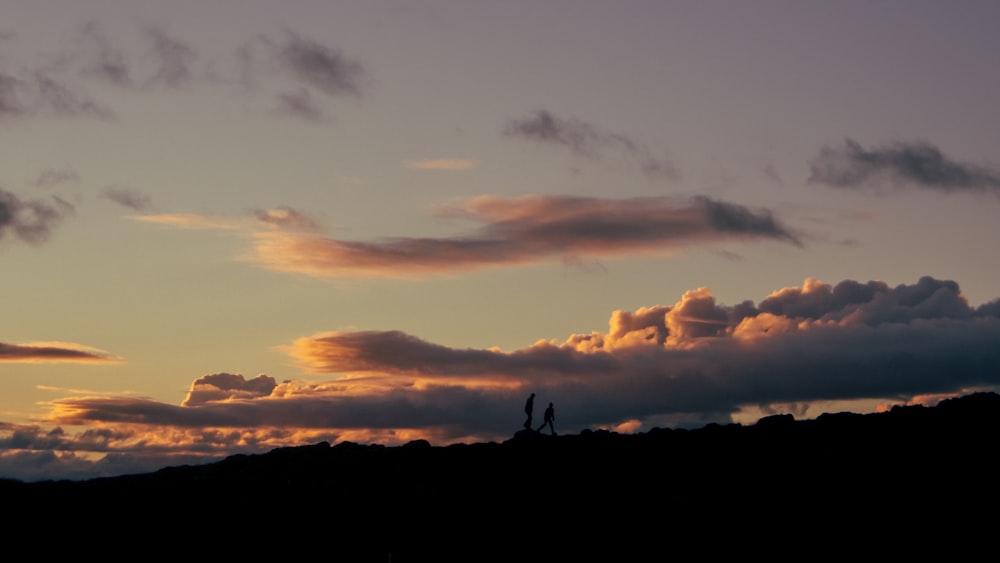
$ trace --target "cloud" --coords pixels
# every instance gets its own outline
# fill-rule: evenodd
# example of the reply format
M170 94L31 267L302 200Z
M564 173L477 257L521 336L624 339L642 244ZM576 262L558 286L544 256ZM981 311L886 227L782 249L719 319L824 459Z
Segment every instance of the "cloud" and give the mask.
M679 177L678 170L668 160L653 157L649 149L626 136L618 133L606 132L588 123L572 118L566 119L558 118L546 110L539 110L527 118L509 120L505 129L505 134L547 144L568 148L574 155L589 159L601 159L608 151L622 155L636 162L646 176L675 179Z
M123 360L107 352L94 348L74 343L64 342L36 342L20 344L13 344L0 342L0 362L38 363L59 362L88 363L117 363Z
M361 64L346 57L338 50L290 33L288 42L279 47L279 59L284 67L302 82L333 97L348 95L353 96L360 96L363 90L362 85L366 77L366 71Z
M287 446L347 440L397 445L419 437L437 443L504 440L521 427L523 399L532 392L556 407L558 432L567 433L589 428L611 428L639 432L658 426L689 427L736 420L749 412L795 412L797 416L810 414L809 405L863 400L895 404L911 404L1000 387L1000 299L975 308L968 305L956 282L928 277L893 287L881 281L842 281L833 285L809 278L800 286L780 288L756 304L749 300L731 306L718 303L708 288L689 289L674 303L611 313L607 331L573 334L562 340L548 339L518 350L454 348L394 330L338 331L307 335L281 347L309 373L329 375L329 381L277 381L264 373L248 380L240 374L216 373L195 379L182 406L127 396L79 396L50 401L51 411L39 427L0 425L0 472L15 456L47 466L57 464L43 452L60 452L77 472L83 460L102 454L108 462L90 471L107 473L152 460L165 465ZM86 428L73 436L61 428L65 426Z
M103 192L103 197L109 200L136 211L142 211L148 208L151 200L148 196L137 191L124 188L112 187L106 187Z
M38 115L49 115L57 117L89 117L106 121L115 119L115 113L109 108L91 99L84 93L40 71L33 71L16 76L0 72L0 117L17 118Z
M440 170L457 171L473 169L477 167L479 163L475 160L461 159L427 159L423 160L413 160L405 162L406 168L421 170Z
M319 226L313 219L302 213L292 208L286 206L273 209L268 209L256 210L254 214L257 220L262 223L270 226L285 229L308 231L319 231Z
M1000 172L982 166L954 161L933 145L922 142L898 142L884 146L866 149L852 139L847 139L842 147L824 147L810 163L811 173L809 181L837 187L857 187L890 185L899 186L913 186L945 192L963 191L1000 193Z
M41 243L47 240L54 226L73 211L71 205L54 198L54 204L47 203L41 200L21 200L16 194L0 189L0 242L8 235L25 242L33 244Z
M181 86L191 81L194 75L192 68L198 56L192 47L167 34L161 27L151 26L144 29L150 44L148 55L154 63L156 69L149 82L154 85L161 84L170 87L176 87Z
M262 374L248 381L240 374L217 373L197 379L192 385L182 406L192 406L233 399L267 397L276 386L276 381L270 377Z
M293 92L279 94L278 98L279 102L278 112L287 115L299 118L308 122L323 122L329 120L325 111L314 102L308 89L304 88L300 88Z
M20 98L20 92L21 86L19 80L15 77L6 73L0 72L0 117L18 117L24 114L26 110Z
M327 122L330 118L314 94L318 92L327 97L362 97L367 89L368 73L362 64L344 55L339 50L299 36L291 32L280 42L259 36L237 48L234 57L206 65L195 46L176 37L159 25L141 27L138 50L122 48L114 34L105 33L104 27L95 21L76 27L68 43L54 56L49 56L42 66L23 61L11 72L0 69L0 118L21 118L45 115L60 117L89 117L107 121L118 119L113 109L87 95L81 86L81 79L128 89L141 86L147 91L155 89L177 89L198 81L213 86L229 84L242 85L248 94L265 74L271 79L278 75L280 83L267 82L278 91L276 113L312 122ZM227 76L226 69L234 70L235 75Z
M338 49L302 37L289 31L283 39L275 40L265 36L259 36L239 47L236 53L236 61L239 76L237 80L248 92L257 89L268 75L278 74L286 79L290 77L295 81L294 85L280 84L278 88L276 113L313 123L328 123L332 118L322 104L322 99L314 95L315 90L329 98L364 97L369 79L368 72L361 63L347 57Z
M114 119L115 115L111 109L90 98L81 90L54 77L50 70L19 63L16 71L10 72L0 69L0 118L20 118L41 115L49 115L59 117L74 117L81 116L107 120ZM54 67L66 66L64 61L59 61Z
M174 214L152 214L131 216L130 219L141 222L156 224L180 228L189 229L231 230L240 228L240 224L232 220L205 216L196 214L190 214L176 213Z
M69 168L64 168L60 169L48 169L41 172L38 178L33 182L35 186L46 188L65 183L80 183L80 177L76 170Z
M573 261L583 257L619 257L629 254L659 254L693 245L752 239L772 239L799 245L798 237L766 211L753 211L742 206L701 197L678 203L666 198L604 199L566 196L531 196L513 199L482 197L467 201L462 207L445 210L444 215L464 217L484 223L477 231L466 235L444 238L393 238L371 242L338 240L311 233L272 230L255 234L254 262L271 269L317 276L420 276L469 270L492 266L529 264L561 260Z
M94 77L118 86L130 87L134 84L133 74L124 52L113 45L104 33L100 25L94 22L90 22L80 27L76 44L70 57L83 59L81 72L86 76Z
M54 401L50 422L61 424L121 424L186 429L179 434L205 436L207 429L243 428L247 435L283 427L287 436L377 436L394 442L419 435L445 441L503 439L517 429L524 397L531 391L556 405L562 431L641 424L644 429L670 420L679 425L731 420L747 408L774 409L817 401L876 399L906 402L925 395L942 397L1000 385L1000 321L996 305L970 308L955 282L924 277L915 284L892 287L877 281L863 283L847 280L833 286L814 280L770 294L758 306L748 300L734 306L720 305L706 287L685 292L677 303L611 313L608 331L571 335L564 340L541 340L527 348L506 352L496 349L455 349L394 330L317 333L282 347L308 372L333 376L326 382L277 382L264 374L248 380L237 374L216 373L195 380L183 407L123 397L78 397Z
M572 335L564 341L543 341L517 351L452 349L394 331L331 332L295 340L288 350L308 371L336 374L344 396L384 392L420 394L429 400L440 392L440 399L456 400L453 415L474 426L473 407L492 410L480 403L484 394L496 393L496 401L509 404L515 395L534 391L553 400L564 413L560 418L568 427L617 425L634 419L652 421L679 416L702 420L735 416L744 408L793 403L881 398L906 399L927 394L954 394L1000 384L1000 353L993 344L1000 335L1000 318L990 308L970 308L955 282L924 277L915 284L890 287L886 283L845 281L833 286L814 280L773 293L757 306L747 301L732 307L718 304L707 287L689 291L675 304L612 314L608 332ZM510 426L513 413L496 413Z
M101 120L111 120L115 118L115 113L110 109L92 100L83 94L73 90L68 86L50 77L37 73L34 77L34 84L36 95L36 104L39 111L46 111L60 117L75 117L80 116L91 117Z

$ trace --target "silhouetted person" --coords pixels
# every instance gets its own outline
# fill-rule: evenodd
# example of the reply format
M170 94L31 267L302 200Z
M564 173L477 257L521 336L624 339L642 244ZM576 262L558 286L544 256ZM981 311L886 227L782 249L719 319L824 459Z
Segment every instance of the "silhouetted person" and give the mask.
M527 418L524 424L525 429L532 429L533 403L535 394L531 393L527 400L524 408Z
M544 420L543 424L538 428L539 433L546 425L549 426L551 434L555 436L554 425L554 410L553 403L550 402L544 413Z

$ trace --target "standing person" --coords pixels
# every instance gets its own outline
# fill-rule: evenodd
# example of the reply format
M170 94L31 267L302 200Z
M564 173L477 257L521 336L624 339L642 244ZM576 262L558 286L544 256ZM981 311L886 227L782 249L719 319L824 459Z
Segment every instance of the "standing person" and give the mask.
M533 404L535 393L531 393L527 400L524 408L527 418L524 424L524 429L531 429L532 427Z
M538 428L539 433L547 424L550 428L551 433L553 436L556 434L554 430L554 410L553 403L550 402L544 413L544 421L542 425Z

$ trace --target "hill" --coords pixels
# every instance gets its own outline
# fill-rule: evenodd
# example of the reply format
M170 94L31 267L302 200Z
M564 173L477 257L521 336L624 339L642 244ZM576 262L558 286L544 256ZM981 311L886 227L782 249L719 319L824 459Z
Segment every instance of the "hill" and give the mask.
M998 497L996 450L1000 429L1000 395L978 392L930 407L910 406L873 414L835 413L805 421L785 414L763 418L753 425L710 425L696 430L660 429L629 435L600 431L553 436L523 430L504 442L432 446L423 440L396 447L342 443L277 449L262 455L236 455L209 465L168 467L152 473L80 481L0 482L9 539L37 533L41 522L60 522L58 536L78 541L98 537L127 538L161 555L297 556L349 561L532 560L568 561L669 559L687 553L710 559L799 548L835 553L898 554L917 545L946 546L952 555L992 537Z

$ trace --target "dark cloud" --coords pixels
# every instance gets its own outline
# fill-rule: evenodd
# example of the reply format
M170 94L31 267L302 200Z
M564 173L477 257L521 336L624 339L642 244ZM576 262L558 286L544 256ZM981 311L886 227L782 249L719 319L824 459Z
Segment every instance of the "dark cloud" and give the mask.
M578 156L590 159L599 159L609 151L624 155L638 164L643 173L649 176L660 176L674 179L679 176L677 169L667 160L654 158L648 148L635 142L625 135L603 131L592 125L574 118L564 119L556 117L546 110L540 110L527 118L510 120L505 129L506 134L542 143L565 147Z
M704 211L712 227L722 233L729 233L738 235L761 236L779 238L800 245L798 239L772 216L771 212L767 210L755 212L743 206L730 203L712 200L706 197L696 197L695 201Z
M811 171L809 181L837 187L855 187L889 185L907 185L948 192L958 191L991 192L1000 195L1000 172L978 165L958 162L945 155L935 146L922 142L898 142L884 146L866 149L852 139L847 139L842 147L824 147L810 163Z
M485 222L479 230L468 235L445 238L397 238L373 242L345 241L278 230L260 234L257 238L257 261L273 269L322 276L412 276L466 270L498 265L525 264L556 260L574 261L586 257L621 257L628 254L659 253L686 246L752 239L771 239L800 245L797 236L773 217L768 210L754 211L742 206L701 197L681 202L663 198L605 199L562 196L534 196L514 199L487 197L470 200L463 208L447 210L446 214Z
M117 362L121 360L106 352L72 343L63 343L59 342L47 343L12 344L0 342L0 362L81 362L85 363L96 362L102 363L109 362Z
M366 72L361 64L346 57L338 50L298 36L291 33L289 41L279 48L279 57L284 67L304 83L334 97L346 95L360 96L362 92L362 84L366 78Z
M9 235L21 241L36 244L46 241L54 227L69 214L73 211L66 203L56 200L51 204L41 200L23 200L13 193L0 189L0 243Z
M148 208L150 204L150 198L146 195L134 190L124 188L112 187L106 187L103 192L103 197L121 205L137 211L142 211Z

